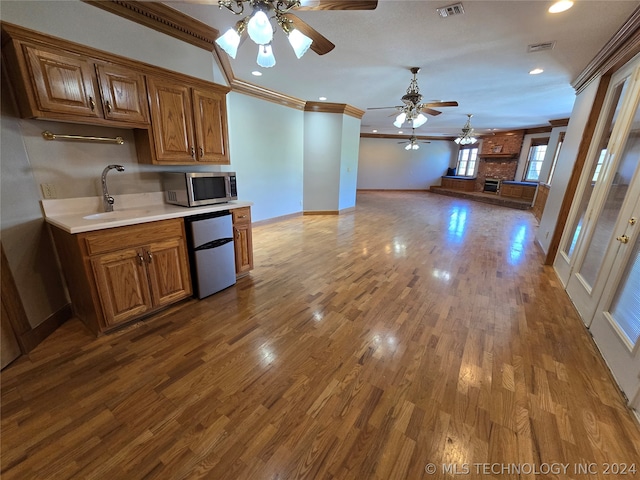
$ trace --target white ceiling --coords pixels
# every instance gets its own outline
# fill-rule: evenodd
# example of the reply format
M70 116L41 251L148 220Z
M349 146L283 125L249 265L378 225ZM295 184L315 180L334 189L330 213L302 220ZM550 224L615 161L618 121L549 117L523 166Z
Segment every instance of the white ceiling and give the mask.
M380 0L377 9L372 11L300 11L295 13L336 45L333 52L320 56L309 50L301 60L297 59L279 28L274 36L273 48L277 63L272 69L262 69L256 65L257 46L248 39L240 46L237 57L231 61L234 77L307 101L316 101L324 95L328 102L349 104L363 110L368 108L399 105L411 79L410 67L421 67L417 82L424 100L457 100L460 107L441 108L442 113L415 131L420 135L457 135L465 122L467 113L473 114L472 125L476 130L529 128L548 125L548 121L570 117L575 95L571 83L640 4L635 0L576 0L573 8L559 15L546 12L552 2L544 0L463 1L465 14L442 19L435 10L456 1L407 0ZM174 2L167 2L170 6L223 32L240 19L225 9L219 9L215 0L212 5ZM399 130L392 126L394 109L367 111L362 120L362 132L397 134ZM555 48L550 51L527 53L528 44L556 41ZM541 75L528 75L535 66L545 70ZM263 77L251 76L253 70L262 70Z

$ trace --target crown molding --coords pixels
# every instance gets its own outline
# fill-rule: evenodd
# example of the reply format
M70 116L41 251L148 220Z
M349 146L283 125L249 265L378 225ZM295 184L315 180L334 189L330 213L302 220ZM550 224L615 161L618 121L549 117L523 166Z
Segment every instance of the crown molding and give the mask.
M578 94L585 89L593 80L618 69L637 54L640 53L640 5L632 14L613 37L611 38L586 67L571 84Z
M232 91L244 94L251 96L274 103L299 110L305 110L305 101L271 90L265 88L233 77L229 82ZM226 76L233 75L233 71L224 73Z
M563 119L549 120L549 124L553 127L551 128L563 127L568 126L569 120L569 118L565 118Z
M410 139L412 135L400 134L401 135L392 134L366 133L361 133L360 138L392 139L396 139L403 140ZM427 136L415 135L416 140L442 141L452 141L458 137L452 136L444 136L440 137L432 136Z
M310 102L310 101L305 104L304 110L308 112L337 113L354 117L358 119L362 118L365 112L355 107L346 104L321 102Z
M213 51L216 39L219 35L219 31L212 27L159 2L151 2L116 0L82 0L83 2L102 9L171 36L208 51Z

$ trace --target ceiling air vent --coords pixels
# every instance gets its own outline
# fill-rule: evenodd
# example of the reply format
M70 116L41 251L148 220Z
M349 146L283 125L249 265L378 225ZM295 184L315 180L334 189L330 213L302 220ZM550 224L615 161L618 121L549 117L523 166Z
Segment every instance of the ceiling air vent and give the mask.
M443 18L451 16L464 14L464 9L462 3L459 3L451 5L445 7L441 7L437 9L438 14Z
M528 45L528 50L527 48L528 53L540 52L541 51L550 50L554 48L556 43L557 42L553 41L551 42L547 42L535 44L532 44Z

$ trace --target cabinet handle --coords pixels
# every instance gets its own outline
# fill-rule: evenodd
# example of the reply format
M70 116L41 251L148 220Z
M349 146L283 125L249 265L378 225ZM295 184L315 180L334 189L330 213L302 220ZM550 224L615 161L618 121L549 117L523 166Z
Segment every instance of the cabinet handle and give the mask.
M91 110L95 112L96 104L92 96L89 96L89 101Z
M143 265L144 261L144 259L142 255L143 254L138 253L138 257L139 265Z
M195 148L193 147L190 148L192 158L195 158Z
M617 236L616 240L622 243L622 244L626 244L629 242L629 238L627 235Z
M200 157L203 158L204 156L204 150L202 146L200 146L199 149L200 153Z
M106 108L108 113L111 113L112 111L112 107L109 101L106 101L105 104Z
M148 263L152 263L153 257L151 252L149 251L147 251Z
M237 217L240 219L245 218L248 216L246 215L241 215Z

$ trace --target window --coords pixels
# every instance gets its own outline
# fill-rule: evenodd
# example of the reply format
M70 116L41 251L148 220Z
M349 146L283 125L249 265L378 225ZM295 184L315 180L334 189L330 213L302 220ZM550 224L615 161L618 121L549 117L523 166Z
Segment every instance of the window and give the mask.
M559 139L554 156L552 164L547 180L547 184L551 185L552 179L555 172L556 164L557 166L557 161L559 156L560 150L564 141L565 133L566 132L561 132L559 136Z
M525 173L523 180L526 181L538 181L540 173L547 149L548 138L537 138L532 140L529 152Z
M456 173L460 176L473 176L475 172L477 160L478 148L474 147L475 148L461 148L459 152L457 168Z

